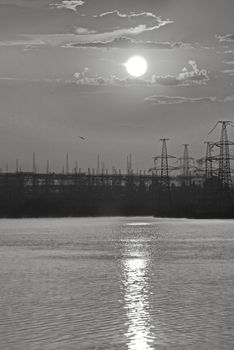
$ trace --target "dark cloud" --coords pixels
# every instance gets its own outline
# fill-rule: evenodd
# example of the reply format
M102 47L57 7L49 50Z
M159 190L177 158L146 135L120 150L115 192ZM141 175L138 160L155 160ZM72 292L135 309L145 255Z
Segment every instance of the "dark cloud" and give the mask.
M198 102L214 102L216 101L216 97L205 97L197 98L179 97L163 96L159 96L155 95L154 96L150 96L145 98L145 101L149 102L153 104L163 105L170 104L191 103Z
M125 37L121 36L123 37L118 37L108 41L100 41L84 42L76 43L69 45L68 43L68 46L76 47L93 48L114 48L129 49L133 48L142 49L154 49L158 50L163 49L167 50L168 49L179 48L184 44L180 42L173 43L165 42L142 41L137 41L131 38Z

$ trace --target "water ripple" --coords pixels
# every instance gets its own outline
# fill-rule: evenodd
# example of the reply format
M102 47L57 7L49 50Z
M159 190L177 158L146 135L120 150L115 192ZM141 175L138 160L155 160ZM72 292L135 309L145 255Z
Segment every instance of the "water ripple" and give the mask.
M234 293L234 240L233 233L234 221L185 220L144 218L116 218L114 219L86 219L2 220L0 231L0 349L7 350L158 350L170 349L175 350L232 350L234 342Z

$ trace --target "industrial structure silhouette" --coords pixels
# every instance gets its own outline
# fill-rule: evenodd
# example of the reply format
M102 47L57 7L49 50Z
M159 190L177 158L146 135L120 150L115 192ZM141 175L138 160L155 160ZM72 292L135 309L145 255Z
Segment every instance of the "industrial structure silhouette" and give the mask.
M70 170L68 152L66 156L66 162L61 173L51 173L48 159L46 166L46 172L40 173L37 168L35 152L33 152L32 172L20 171L18 158L16 162L16 172L9 172L6 164L6 171L0 173L0 194L2 199L0 203L0 217L44 216L65 216L70 215L78 216L101 215L152 215L176 217L234 217L234 192L233 188L231 162L234 158L230 153L230 148L234 143L228 139L228 127L234 125L231 121L219 121L215 125L209 134L220 125L221 129L220 139L216 141L206 141L206 154L201 158L197 160L189 156L189 144L183 144L183 156L179 158L168 154L167 147L168 139L164 138L160 139L162 146L160 155L153 157L154 165L149 171L143 171L134 172L132 164L132 155L128 154L125 174L113 167L111 173L105 168L104 162L100 162L100 156L98 155L96 169L89 169L84 172L78 168L77 161L72 172Z

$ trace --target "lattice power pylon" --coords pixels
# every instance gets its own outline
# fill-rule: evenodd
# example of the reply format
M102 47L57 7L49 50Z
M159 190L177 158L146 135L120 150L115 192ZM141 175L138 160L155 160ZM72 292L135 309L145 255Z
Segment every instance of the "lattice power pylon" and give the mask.
M205 180L212 179L213 175L213 168L212 159L213 161L212 155L212 151L214 147L214 143L210 141L205 141L204 143L206 144L206 148L205 165Z
M133 174L132 161L132 154L130 153L127 157L127 168L126 166L127 173L128 175Z
M160 181L162 188L169 192L170 190L169 176L168 163L168 159L167 146L166 141L170 140L168 139L164 138L159 140L162 142L161 158L160 177Z
M160 170L159 168L160 174L160 188L162 192L170 193L170 187L169 168L168 159L171 158L176 158L176 157L168 155L167 148L167 141L170 139L164 138L160 139L160 140L162 143L161 155L159 156L154 157L154 161L157 162L157 160L160 160ZM155 170L157 170L156 167Z
M67 152L66 154L66 173L68 176L69 172L69 156Z
M186 186L190 185L191 177L191 169L195 169L196 168L192 163L191 165L191 161L194 161L194 158L190 157L189 154L188 148L189 144L183 144L184 148L183 155L183 157L177 159L180 161L180 165L179 168L181 172L180 176L181 178L182 185L186 185Z
M35 152L33 152L33 159L32 168L32 172L35 174L37 171L36 159Z
M210 133L216 128L218 124L221 124L221 132L220 141L214 143L215 146L219 147L219 154L218 159L219 163L218 172L218 181L219 185L222 190L228 190L231 188L232 184L231 174L230 159L230 154L229 147L230 145L234 145L234 142L228 141L227 127L231 125L232 126L233 126L233 122L229 121L218 121L213 128L209 133Z
M182 162L182 176L186 177L187 179L189 176L189 159L188 144L184 144L184 150Z

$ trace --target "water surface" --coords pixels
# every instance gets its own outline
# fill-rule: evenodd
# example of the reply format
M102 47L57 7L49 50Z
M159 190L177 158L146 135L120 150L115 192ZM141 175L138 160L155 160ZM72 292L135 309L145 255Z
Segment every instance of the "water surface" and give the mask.
M219 350L234 348L234 220L205 220L161 219L147 218L38 219L0 220L0 349L19 350L131 350L182 349L202 350L206 349Z

